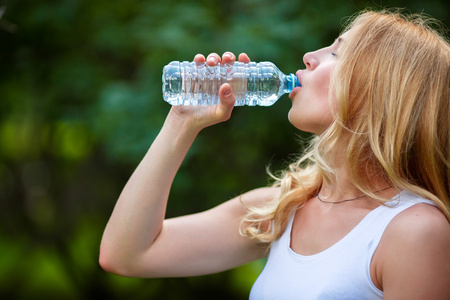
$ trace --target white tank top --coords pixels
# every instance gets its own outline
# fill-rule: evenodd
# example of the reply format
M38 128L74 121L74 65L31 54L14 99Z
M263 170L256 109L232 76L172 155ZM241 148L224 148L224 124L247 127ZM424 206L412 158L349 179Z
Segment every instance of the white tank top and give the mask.
M373 255L387 226L393 218L401 212L417 203L434 203L404 191L403 191L384 206L380 206L370 212L354 229L338 242L329 248L317 254L306 256L295 253L290 247L290 241L291 231L294 215L290 219L286 229L282 236L272 244L266 266L254 284L250 294L250 300L263 300L304 299L310 300L349 299L359 300L370 299L383 299L383 293L373 284L370 274L370 266Z

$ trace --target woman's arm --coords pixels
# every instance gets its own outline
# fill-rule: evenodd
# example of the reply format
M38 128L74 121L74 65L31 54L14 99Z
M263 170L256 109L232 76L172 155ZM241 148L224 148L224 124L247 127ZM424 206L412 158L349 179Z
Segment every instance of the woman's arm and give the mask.
M184 276L204 274L224 270L261 257L261 252L255 251L256 243L240 236L238 228L241 215L245 214L245 209L238 198L229 201L207 212L168 220L164 220L169 192L174 178L190 146L201 129L229 118L234 105L234 96L229 85L225 84L219 90L221 102L218 106L172 107L161 131L122 191L103 235L100 252L100 264L107 271L127 276L146 277L155 276ZM242 196L244 202L263 201L273 195L272 190L258 190ZM216 61L207 61L211 65L221 61L217 54L212 54ZM234 56L224 56L224 60L234 61ZM196 56L195 61L200 62L204 61L203 56ZM240 59L248 60L247 55Z

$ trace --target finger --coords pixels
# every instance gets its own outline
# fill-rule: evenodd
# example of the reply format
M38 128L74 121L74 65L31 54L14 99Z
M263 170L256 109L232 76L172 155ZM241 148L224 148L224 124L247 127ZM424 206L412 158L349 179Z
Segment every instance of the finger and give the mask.
M239 56L239 60L240 62L249 63L250 61L250 59L246 53L241 53Z
M219 63L220 63L221 60L219 55L216 53L212 53L210 54L209 54L207 59L206 61L209 66L214 66Z
M227 82L220 87L219 91L220 103L217 108L216 112L217 116L219 119L224 121L229 119L231 115L232 109L233 111L235 101L235 97L231 87Z
M194 61L198 63L203 63L205 62L205 58L202 54L198 54L194 57Z
M225 52L222 57L222 63L225 64L233 64L235 62L236 58L234 54L230 52Z

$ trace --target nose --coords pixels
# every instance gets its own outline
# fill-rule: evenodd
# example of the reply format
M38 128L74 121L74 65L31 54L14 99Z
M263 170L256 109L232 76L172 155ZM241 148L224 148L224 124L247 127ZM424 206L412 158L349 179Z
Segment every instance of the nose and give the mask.
M308 70L313 70L317 67L319 63L318 60L315 55L315 52L309 52L304 55L303 60L305 65Z

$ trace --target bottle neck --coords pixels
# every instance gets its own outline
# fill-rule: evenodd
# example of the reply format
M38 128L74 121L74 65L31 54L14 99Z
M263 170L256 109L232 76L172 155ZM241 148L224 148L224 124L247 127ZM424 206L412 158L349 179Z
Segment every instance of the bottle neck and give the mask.
M297 87L301 86L299 82L298 77L294 74L290 73L290 74L284 76L284 91L285 93L289 93L296 87Z

